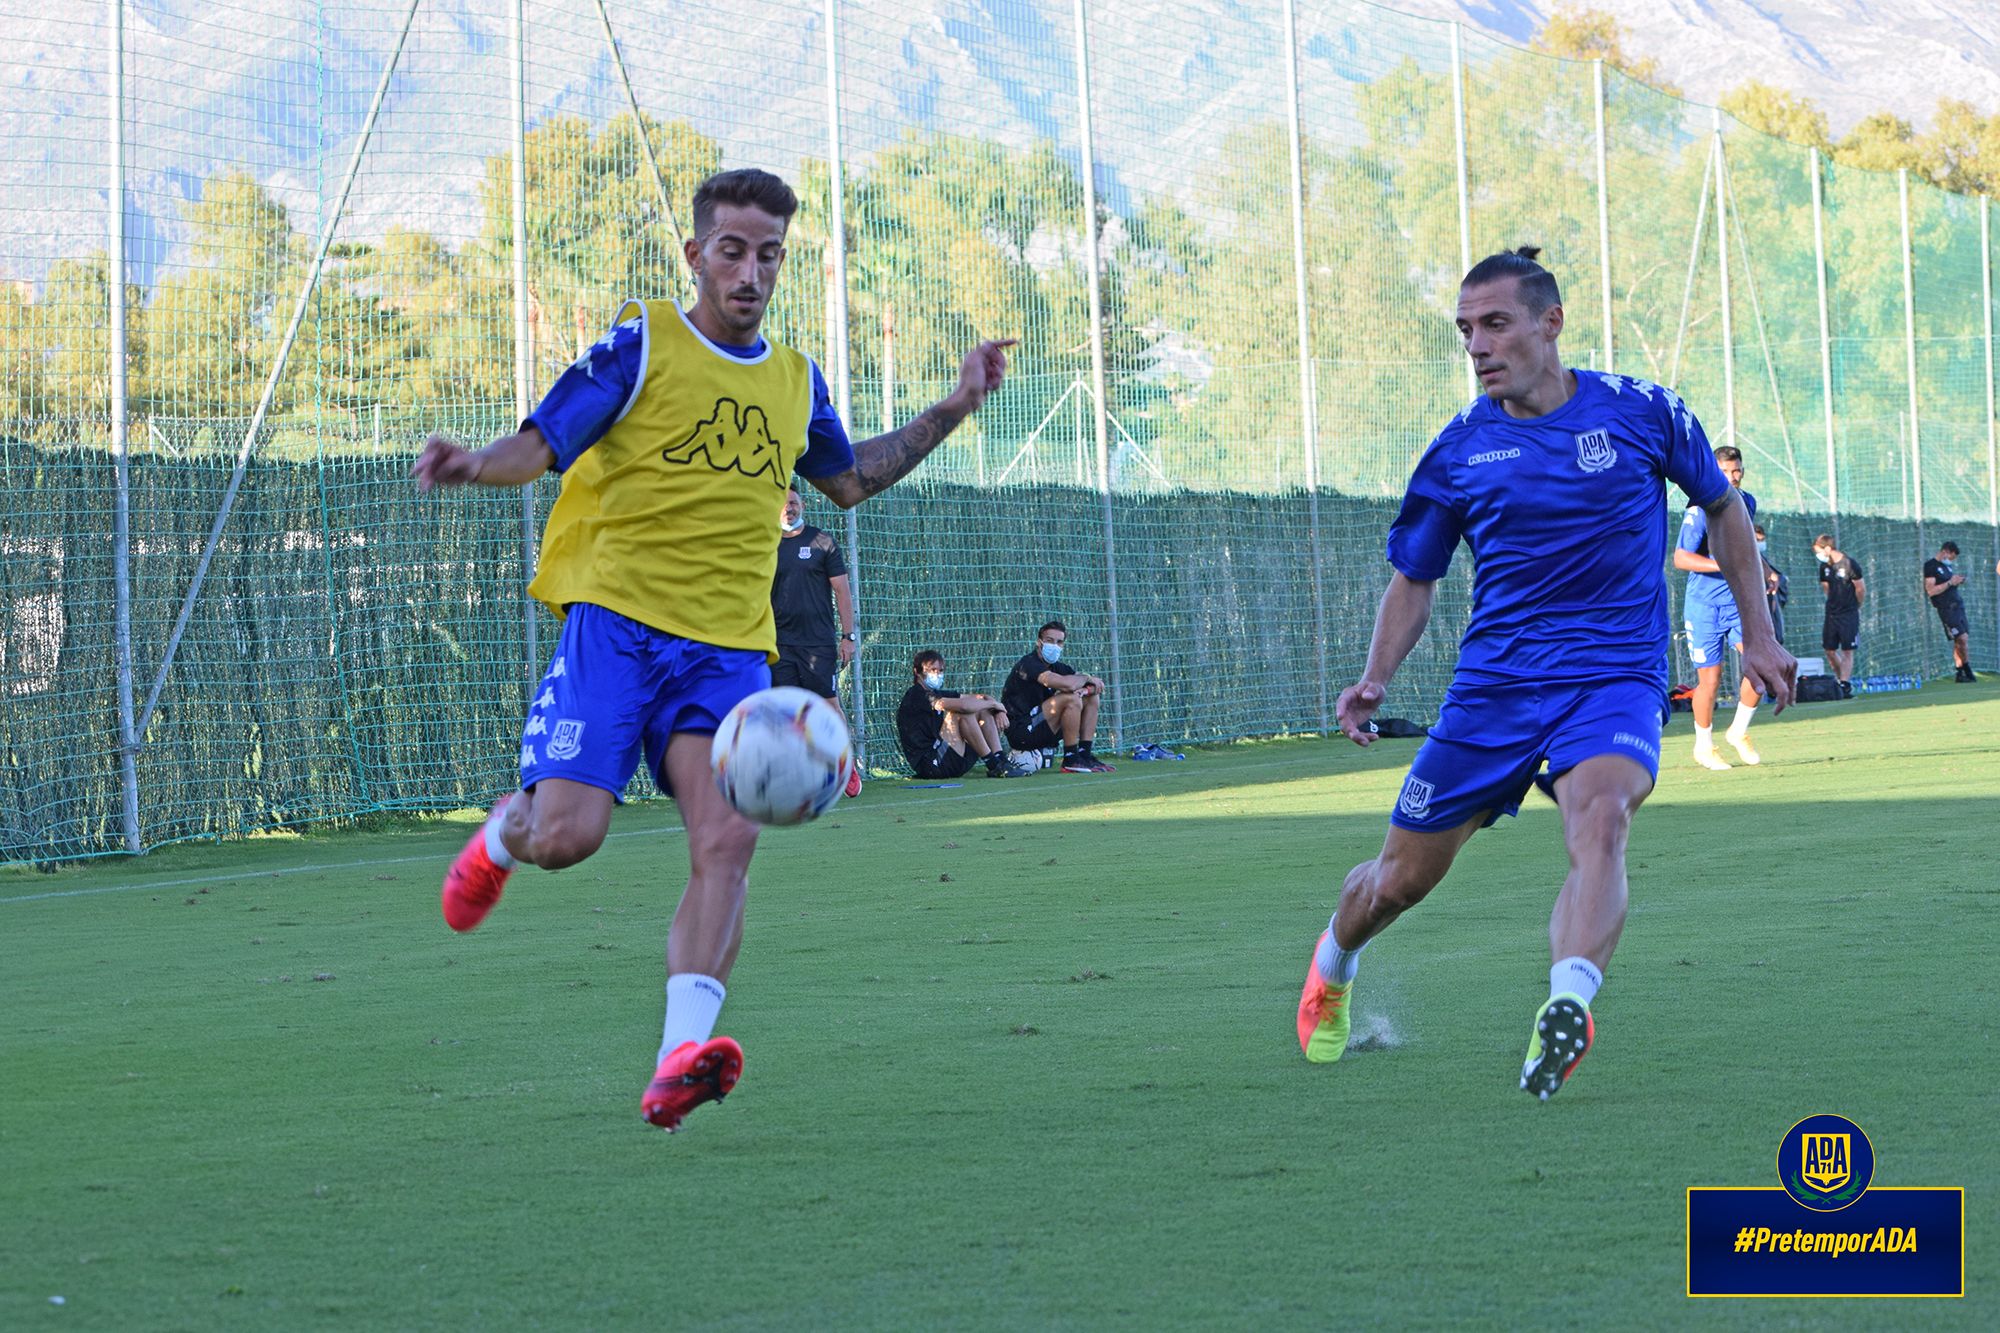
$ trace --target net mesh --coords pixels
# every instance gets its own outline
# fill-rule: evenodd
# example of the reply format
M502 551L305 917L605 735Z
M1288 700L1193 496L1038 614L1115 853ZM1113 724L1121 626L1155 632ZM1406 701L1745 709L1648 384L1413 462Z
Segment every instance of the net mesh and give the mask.
M123 75L132 656L140 706L158 689L137 758L140 845L365 812L481 802L511 784L521 708L555 628L521 593L554 488L417 496L407 463L433 430L476 441L501 435L607 325L623 296L687 297L679 251L693 185L717 168L756 164L784 173L802 197L769 330L822 362L861 439L941 398L977 336L1019 336L1007 388L906 482L846 519L811 495L807 517L841 540L861 594L862 666L842 683L876 768L897 768L892 718L915 649L943 650L955 685L993 690L1045 618L1065 619L1076 661L1115 680L1109 715L1124 745L1315 730L1361 662L1385 573L1380 544L1413 459L1471 390L1448 314L1462 255L1536 243L1564 282L1569 359L1672 383L1745 459L1777 565L1793 579L1786 642L1815 658L1820 617L1810 540L1827 531L1869 572L1859 674L1887 686L1942 673L1950 659L1918 572L1943 539L1959 543L1978 662L2000 641L1983 202L1908 182L1911 299L1905 319L1902 181L1824 162L1796 149L1606 69L1601 188L1595 69L1354 0L1296 0L1289 37L1281 0L1225 6L1089 1L996 1L831 7L814 0L523 2L519 122L508 2L196 5L160 0L125 7ZM0 859L56 859L124 848L116 677L107 234L112 103L103 8L55 17L0 0L0 475ZM1442 584L1431 631L1399 675L1393 711L1428 718L1448 680L1472 585L1465 559ZM331 239L280 374L272 375L322 236ZM248 439L245 477L212 553L208 537ZM395 66L342 207L342 190L392 52ZM831 249L835 137L847 251ZM518 255L514 176L517 129L525 149ZM177 639L176 622L206 554L206 577Z

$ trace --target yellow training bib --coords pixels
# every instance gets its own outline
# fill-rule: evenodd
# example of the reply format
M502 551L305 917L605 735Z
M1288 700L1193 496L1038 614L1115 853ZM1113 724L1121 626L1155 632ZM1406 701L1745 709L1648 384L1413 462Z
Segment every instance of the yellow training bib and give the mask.
M719 350L694 328L675 302L627 302L618 313L621 322L636 312L641 319L644 376L625 414L567 470L547 524L531 593L559 616L570 602L604 606L664 632L723 647L761 650L776 659L771 598L781 508L794 466L806 448L813 398L810 363L804 355L766 339L763 355L745 359Z

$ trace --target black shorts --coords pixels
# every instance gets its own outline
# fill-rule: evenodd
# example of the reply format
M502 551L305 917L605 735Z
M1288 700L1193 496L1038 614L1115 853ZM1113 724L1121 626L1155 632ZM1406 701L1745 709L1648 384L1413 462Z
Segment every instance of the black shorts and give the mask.
M1823 651L1853 651L1858 645L1859 617L1857 612L1838 615L1830 615L1825 618L1822 637Z
M946 740L940 738L934 745L931 755L913 759L906 753L905 757L910 760L912 769L916 776L925 779L955 779L967 773L977 761L977 757L969 748L954 752Z
M1060 745L1060 737L1049 725L1043 715L1042 706L1037 704L1024 719L1012 719L1006 735L1010 748L1015 751L1042 750Z
M1936 608L1941 622L1949 639L1969 638L1969 626L1962 602L1954 607L1948 608Z
M789 645L778 645L778 662L772 668L772 686L789 686L804 689L820 697L831 699L837 697L834 678L839 668L838 652L834 647L805 648Z

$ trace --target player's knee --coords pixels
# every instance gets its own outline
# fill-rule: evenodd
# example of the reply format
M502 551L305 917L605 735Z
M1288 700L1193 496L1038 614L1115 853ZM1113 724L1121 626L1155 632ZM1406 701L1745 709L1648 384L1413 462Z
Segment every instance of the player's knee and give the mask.
M758 826L732 812L725 817L710 820L702 827L689 829L690 868L695 876L706 879L722 878L747 879L747 870L754 851L758 833Z
M1419 863L1391 855L1384 855L1375 862L1372 872L1366 877L1364 890L1374 914L1399 914L1418 905L1442 878Z
M1563 808L1572 859L1623 851L1638 804L1626 790L1610 787L1595 787L1579 792L1566 793Z
M605 832L594 820L558 817L545 820L536 819L531 836L531 845L535 864L546 870L558 870L577 864L591 856L601 845Z

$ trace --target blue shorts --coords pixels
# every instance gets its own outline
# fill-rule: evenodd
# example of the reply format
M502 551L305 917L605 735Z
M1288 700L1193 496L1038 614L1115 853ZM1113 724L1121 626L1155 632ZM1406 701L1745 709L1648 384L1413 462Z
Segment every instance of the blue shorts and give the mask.
M1743 632L1739 613L1732 603L1725 607L1688 606L1685 611L1685 624L1690 661L1697 668L1726 666L1726 653L1729 647L1741 651Z
M668 634L597 605L579 603L569 606L559 644L530 709L523 733L520 765L523 790L549 777L593 785L619 796L628 785L643 754L659 791L670 794L663 766L669 738L678 732L714 734L726 714L747 696L770 686L770 672L764 652L720 647Z
M1590 757L1616 753L1640 763L1657 780L1661 732L1667 713L1665 690L1656 682L1616 680L1577 685L1490 685L1455 682L1448 691L1437 721L1415 759L1390 819L1395 826L1419 832L1444 832L1483 814L1489 826L1503 814L1514 815L1545 761L1551 783Z

